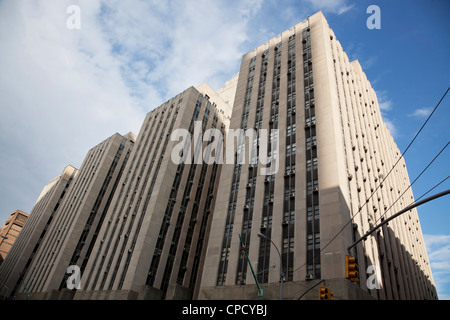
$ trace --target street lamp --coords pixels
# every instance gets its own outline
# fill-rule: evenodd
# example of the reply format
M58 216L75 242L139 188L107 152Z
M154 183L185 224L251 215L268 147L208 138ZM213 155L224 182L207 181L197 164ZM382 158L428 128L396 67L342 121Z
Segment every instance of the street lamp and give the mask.
M283 281L284 277L283 272L283 263L281 254L278 248L272 240L268 237L261 233L258 233L257 236L261 238L263 238L270 241L273 244L277 251L279 255L280 259L280 300L284 299L283 298Z

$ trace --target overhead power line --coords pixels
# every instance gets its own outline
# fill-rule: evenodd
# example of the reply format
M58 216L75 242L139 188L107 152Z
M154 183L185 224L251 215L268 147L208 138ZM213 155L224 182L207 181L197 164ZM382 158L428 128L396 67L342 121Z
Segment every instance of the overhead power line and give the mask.
M447 147L450 143L450 140L431 161L422 171L408 187L404 191L392 204L386 211L393 207L396 202L404 195L419 178L431 165L441 154ZM347 223L329 242L319 251L321 252L342 232L345 228L345 226L349 224L349 222L347 222ZM350 223L351 222L356 215L356 214L350 219ZM364 205L368 203L367 199ZM362 208L357 212L359 213ZM377 220L381 219L381 217ZM369 199L371 198L370 196Z
M420 196L420 197L415 200L418 201L430 192L443 183L448 179L450 178L450 175L449 175L429 190Z
M440 151L429 163L422 171L414 180L403 192L391 205L388 209L386 209L383 215L378 218L375 222L375 224L381 219L385 217L386 214L402 197L414 184L422 175L431 165L441 154L448 146L450 142L449 140L447 143ZM422 195L421 197L415 200L416 201L417 201L425 195ZM448 177L443 180L445 181ZM438 184L438 185L442 183L443 181ZM427 192L428 194L431 190ZM432 188L434 189L436 186Z
M348 252L349 251L360 242L366 239L372 233L395 218L408 211L418 206L443 196L450 194L450 189L448 189L444 191L415 203L414 204L409 206L398 212L371 229L363 235L360 239L356 241L347 248Z
M404 156L416 139L437 109L446 96L450 89L449 86L446 91L441 98L423 124L419 130L398 159L390 170L387 174L374 190L364 203L358 210L355 214L353 214L350 218L342 227L336 234L336 235L332 237L328 243L320 249L320 254L324 250L337 238L339 234L343 232L345 229L361 211L373 196L387 178L395 168L400 161ZM306 262L294 270L293 272L297 271L303 267L308 263ZM426 170L435 159L431 160L433 161L423 170ZM443 150L441 150L438 155L439 156ZM442 149L444 149L448 146L448 142L447 145Z

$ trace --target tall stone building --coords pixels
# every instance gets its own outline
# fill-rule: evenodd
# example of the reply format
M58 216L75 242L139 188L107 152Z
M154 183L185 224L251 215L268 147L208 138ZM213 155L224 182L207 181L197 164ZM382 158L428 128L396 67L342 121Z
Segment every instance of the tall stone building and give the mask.
M212 88L205 84L197 88L191 87L147 114L126 167L99 234L81 278L81 288L75 295L75 299L190 299L196 296L202 268L221 165L217 162L208 165L208 153L204 151L214 128L225 135L232 109ZM230 83L221 91L226 97L236 86ZM202 155L199 160L195 156Z
M41 196L31 213L30 222L39 220L32 232L25 233L22 242L28 241L24 247L28 260L23 260L24 253L20 251L15 252L15 256L22 255L22 259L11 261L12 271L0 270L1 274L8 273L10 278L15 282L11 296L24 299L35 299L58 298L58 290L66 287L67 276L66 271L69 266L74 265L83 269L87 261L109 205L133 145L135 137L132 133L122 136L117 133L96 146L89 150L79 170L69 167L64 171L63 176L67 183L61 194L57 203L42 208L42 214L39 209L41 200L47 197L55 198L59 194ZM32 254L28 254L29 248L33 248ZM65 179L70 174L70 179Z
M0 269L0 296L39 299L277 299L318 298L318 281L324 281L338 299L437 299L436 292L417 213L414 209L395 219L349 251L349 246L371 228L414 201L404 160L381 116L376 95L357 61L350 61L323 15L319 12L243 56L239 73L216 92L206 84L187 89L147 114L137 137L130 133L124 136L115 134L90 150L79 171L71 166L44 188L17 240ZM346 277L345 261L348 254L356 258L359 268L359 283L350 282Z
M54 290L59 290L66 287L66 280L68 275L66 271L69 266L78 266L82 272L88 260L99 231L104 221L105 215L110 205L113 196L123 172L134 143L135 137L131 132L124 136L117 133L89 150L80 168L73 185L69 188L67 197L60 207L48 230L48 234L42 241L39 249L36 253L24 279L28 292L44 297Z
M37 251L39 250L42 240L46 237L48 228L52 223L53 218L57 215L58 209L65 197L69 188L77 174L78 170L71 166L67 166L63 171L61 175L55 178L44 187L33 208L21 232L16 240L4 262L0 267L0 285L2 289L1 293L3 298L7 296L14 297L20 290L24 288L24 278Z
M321 11L243 56L238 81L230 129L246 129L251 128L273 130L266 147L268 151L278 155L279 171L269 176L260 173L266 165L225 164L222 170L201 284L199 299L253 299L259 295L267 299L278 299L280 288L280 270L283 276L283 296L287 299L296 299L323 277L337 299L366 298L393 299L433 299L437 298L417 213L415 209L391 222L377 233L371 235L351 252L359 264L360 281L358 285L345 279L345 258L348 246L375 225L414 201L404 160L382 118L376 95L357 61L350 61ZM263 148L259 139L247 141L246 151L252 144ZM316 300L318 287L305 296ZM373 274L376 269L376 281L369 277Z

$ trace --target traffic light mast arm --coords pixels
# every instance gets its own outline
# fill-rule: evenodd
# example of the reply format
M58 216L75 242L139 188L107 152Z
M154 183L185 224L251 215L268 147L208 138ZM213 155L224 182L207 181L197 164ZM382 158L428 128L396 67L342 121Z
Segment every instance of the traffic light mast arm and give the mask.
M416 207L425 203L443 196L448 194L450 193L450 189L449 189L442 192L425 199L411 205L398 212L371 229L358 240L356 241L347 248L348 252L360 242L365 239L372 233L382 226L386 224L393 219L406 212Z

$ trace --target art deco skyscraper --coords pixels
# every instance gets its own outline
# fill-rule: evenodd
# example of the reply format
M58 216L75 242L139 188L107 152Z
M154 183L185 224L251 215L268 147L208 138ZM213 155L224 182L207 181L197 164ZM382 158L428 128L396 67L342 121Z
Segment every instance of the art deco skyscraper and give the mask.
M134 142L135 136L131 133L124 136L117 133L89 150L79 170L69 167L63 172L63 177L68 176L71 168L74 174L59 197L57 192L51 198L56 196L60 198L57 204L45 207L39 216L40 202L49 196L40 197L30 216L30 223L38 219L39 223L35 225L33 232L25 232L28 227L28 222L24 231L24 240L29 242L21 250L15 252L16 263L9 276L15 283L10 296L18 298L37 299L58 298L57 290L66 287L66 269L71 265L76 265L83 269L89 257L99 229L103 223L104 217L120 178ZM32 253L27 253L32 249ZM21 259L16 258L21 255Z
M278 299L280 287L280 266L284 277L284 299L296 299L319 280L325 277L336 298L435 299L436 294L417 213L415 209L391 222L377 233L371 235L350 253L357 258L360 269L360 281L358 285L345 279L345 258L348 246L375 225L414 201L404 160L382 118L375 93L357 61L350 61L321 11L243 56L239 76L230 129L274 129L267 147L270 152L274 146L274 139L278 138L279 171L269 177L259 174L263 165L225 164L222 170L204 268L199 299L251 299L261 295L267 299ZM367 270L376 270L376 281L372 282ZM245 142L247 147L254 144L261 148L259 140ZM317 289L306 296L317 300ZM271 239L272 243L257 233Z
M5 260L0 267L0 286L7 289L1 293L6 296L14 296L19 289L23 288L23 279L42 241L45 236L50 225L67 193L67 191L79 171L71 166L67 166L63 171L61 175L55 178L46 185L43 189L31 212L27 221Z
M58 214L54 218L48 229L47 235L42 241L39 249L35 255L24 278L28 293L40 293L43 298L54 290L65 289L67 276L66 271L70 265L78 266L82 272L87 262L98 233L104 221L106 212L110 205L112 197L117 187L132 149L136 137L131 132L124 136L117 133L90 149L86 156L72 185L67 192L67 196L59 208Z
M375 93L357 61L350 61L323 15L319 12L243 56L240 72L216 92L206 84L189 88L147 114L137 137L115 135L90 150L80 170L68 166L62 175L45 187L20 235L0 269L0 294L41 299L255 299L278 299L280 290L284 299L296 299L323 278L336 299L368 298L391 299L433 299L437 297L417 213L414 209L395 219L348 252L348 247L372 227L414 201L404 160L382 118ZM360 268L359 283L353 283L345 278L345 257L349 253L356 258ZM80 287L75 291L65 290L68 265L78 266L81 276ZM224 164L211 159L226 144ZM237 147L234 138L222 140L231 131L237 132ZM318 286L304 297L317 298ZM248 158L240 156L248 150L257 151ZM216 148L213 156L208 144L213 141Z
M76 292L75 299L190 299L195 296L201 273L211 216L214 206L216 189L221 167L220 163L208 164L204 161L194 162L195 154L202 154L206 143L202 138L208 134L206 129L216 129L224 134L229 122L231 107L212 89L205 84L197 88L191 87L147 114L117 190L99 233L98 238L81 278L81 289ZM188 161L178 163L172 160L172 152L179 142L172 139L172 134L177 130L182 130L188 136L193 138L191 154L184 148L183 155ZM227 97L234 86L231 81L221 92Z

